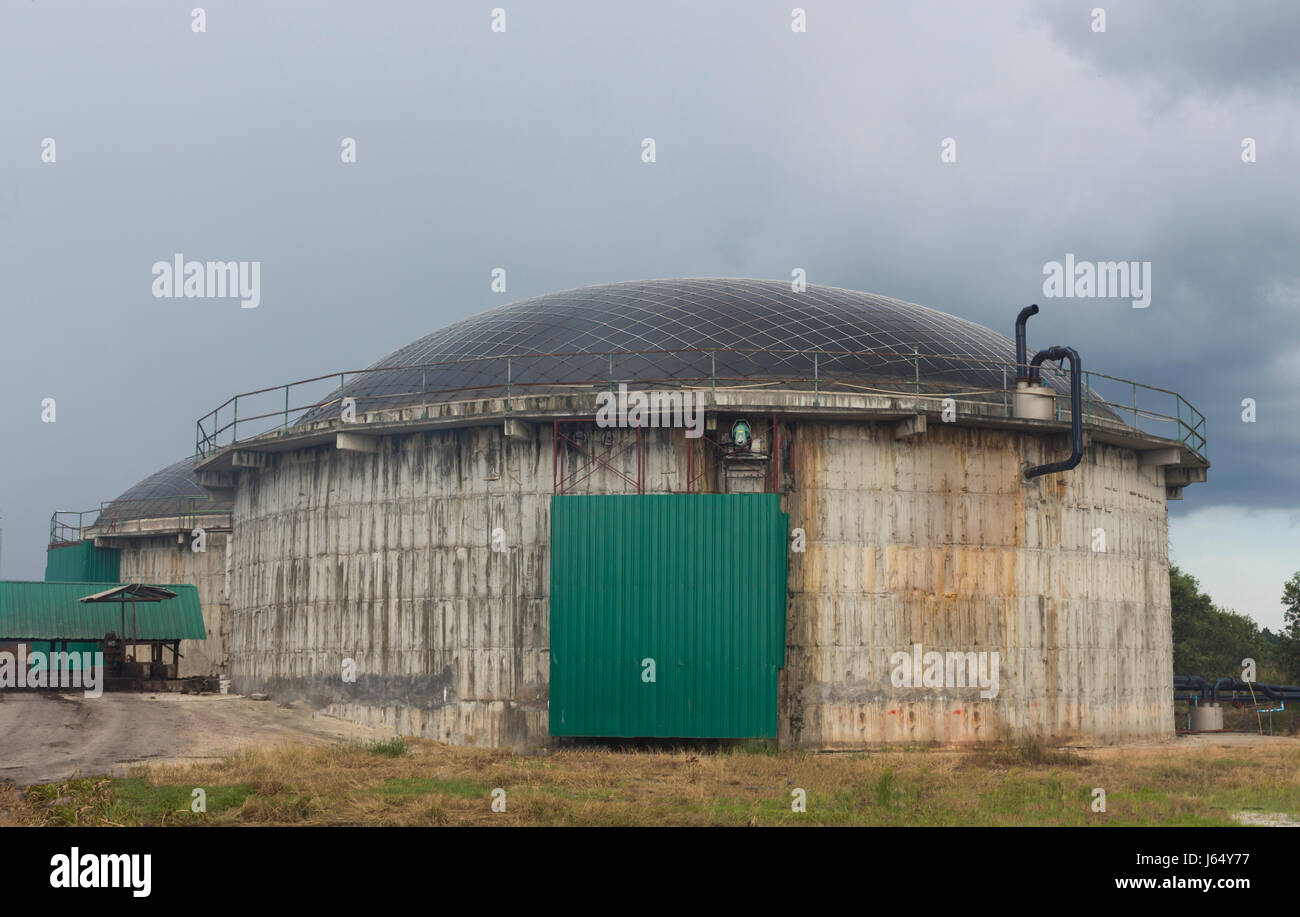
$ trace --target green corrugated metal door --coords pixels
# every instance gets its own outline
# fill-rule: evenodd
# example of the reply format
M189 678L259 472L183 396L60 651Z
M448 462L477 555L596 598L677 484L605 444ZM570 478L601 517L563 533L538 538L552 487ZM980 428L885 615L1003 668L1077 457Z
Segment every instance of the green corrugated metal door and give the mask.
M556 496L551 503L550 692L550 733L559 736L722 738L775 737L777 725L777 676L784 663L788 521L775 494L696 495Z

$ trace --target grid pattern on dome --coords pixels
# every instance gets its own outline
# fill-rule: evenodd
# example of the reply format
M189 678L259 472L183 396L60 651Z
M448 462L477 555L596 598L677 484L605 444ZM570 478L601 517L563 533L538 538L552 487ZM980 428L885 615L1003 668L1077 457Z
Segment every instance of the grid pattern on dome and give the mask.
M742 279L674 279L605 284L544 295L505 305L449 325L386 356L371 367L392 369L349 377L344 390L364 411L422 400L411 392L430 392L429 402L464 397L473 390L499 390L506 382L505 358L510 356L513 385L599 383L610 378L608 353L620 353L613 370L615 381L708 379L711 373L733 380L813 378L812 352L822 352L817 371L821 377L910 381L918 370L924 383L1002 389L1003 366L1014 363L1014 341L982 326L932 309L886 297L824 286L809 286L805 292L792 292L789 282ZM308 412L299 423L333 415L337 389L321 408ZM416 364L466 361L418 369Z
M195 456L188 456L156 472L134 485L102 508L96 525L102 525L122 521L195 512L217 512L229 509L230 501L216 501L198 484L194 468Z

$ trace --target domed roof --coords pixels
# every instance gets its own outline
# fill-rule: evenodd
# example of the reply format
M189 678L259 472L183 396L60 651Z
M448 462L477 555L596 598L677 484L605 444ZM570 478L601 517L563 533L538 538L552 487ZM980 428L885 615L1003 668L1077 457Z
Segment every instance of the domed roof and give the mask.
M382 358L366 372L347 376L342 394L356 399L360 412L412 403L456 400L490 392L503 394L508 383L515 394L567 388L585 389L614 382L725 384L758 380L820 382L825 389L868 381L916 381L918 367L923 392L946 388L1002 390L1004 366L1014 381L1014 340L977 324L922 306L877 295L817 285L795 293L788 281L719 278L654 280L603 284L543 295L504 305L448 325ZM336 415L338 390L298 422ZM1007 324L1010 329L1016 312L1008 307Z
M129 488L102 509L96 526L129 520L203 512L218 512L228 510L232 504L228 501L216 501L198 484L194 469L195 459L192 455L177 461L154 473Z

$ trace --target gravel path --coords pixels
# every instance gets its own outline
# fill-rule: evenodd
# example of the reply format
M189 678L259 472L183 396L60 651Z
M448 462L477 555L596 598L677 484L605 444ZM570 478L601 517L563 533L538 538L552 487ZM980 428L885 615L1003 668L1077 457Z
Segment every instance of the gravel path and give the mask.
M83 776L124 773L132 764L148 761L218 758L244 747L295 742L369 741L392 736L391 732L349 723L299 706L283 708L272 701L254 701L238 696L125 693L106 693L98 698L87 698L79 693L60 693L0 691L0 780L11 780L21 786Z

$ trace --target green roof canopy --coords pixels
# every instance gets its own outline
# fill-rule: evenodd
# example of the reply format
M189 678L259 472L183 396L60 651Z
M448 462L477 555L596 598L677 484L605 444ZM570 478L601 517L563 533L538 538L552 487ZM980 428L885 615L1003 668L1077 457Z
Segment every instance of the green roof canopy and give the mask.
M177 593L164 587L138 583L130 583L117 586L79 599L83 603L115 603L124 604L128 602L158 602L177 597Z

